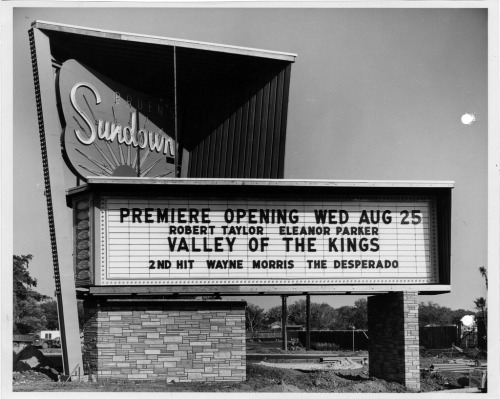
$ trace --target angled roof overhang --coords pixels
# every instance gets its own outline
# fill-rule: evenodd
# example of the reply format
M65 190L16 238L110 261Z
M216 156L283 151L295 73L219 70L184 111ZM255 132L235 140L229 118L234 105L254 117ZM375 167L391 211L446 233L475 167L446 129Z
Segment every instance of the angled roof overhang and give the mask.
M56 61L62 62L67 59L78 57L79 61L105 75L112 76L114 80L131 86L136 90L148 92L158 97L165 92L172 89L170 84L173 79L174 66L173 47L176 51L179 90L183 90L183 95L198 94L215 83L224 84L224 82L243 79L247 76L262 70L295 61L296 54L201 42L95 29L42 21L35 21L31 26L45 32L51 40L51 52Z

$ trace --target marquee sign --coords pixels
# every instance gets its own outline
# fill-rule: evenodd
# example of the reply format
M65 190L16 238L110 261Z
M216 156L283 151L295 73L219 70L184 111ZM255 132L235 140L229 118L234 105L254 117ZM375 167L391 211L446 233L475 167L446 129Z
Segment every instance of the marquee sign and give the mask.
M102 196L100 200L100 285L140 285L303 284L429 284L438 283L436 216L435 204L433 198L381 197L367 200L343 199L326 201L294 200L268 200L204 199L122 198Z
M173 110L166 101L136 91L122 85L89 69L75 60L68 60L62 65L58 77L58 84L61 116L65 125L62 139L64 160L75 174L85 180L90 176L128 176L151 177L174 177L175 142L171 137L174 125Z

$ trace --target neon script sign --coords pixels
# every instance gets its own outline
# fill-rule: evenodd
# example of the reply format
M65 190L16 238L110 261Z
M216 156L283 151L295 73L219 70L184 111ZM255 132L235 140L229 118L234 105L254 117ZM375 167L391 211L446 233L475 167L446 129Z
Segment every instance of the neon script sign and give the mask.
M76 91L81 87L86 87L92 91L96 99L96 104L101 104L101 97L97 89L88 83L81 82L74 85L70 95L71 103L76 112L83 118L90 130L90 137L83 134L79 129L75 129L75 134L79 141L86 145L91 145L97 137L102 140L106 140L112 142L116 137L120 144L125 144L129 146L138 147L145 149L149 146L150 150L160 153L163 147L163 154L174 157L173 142L171 138L166 139L165 135L141 129L137 130L137 111L131 111L131 124L123 127L118 123L100 120L98 120L98 127L96 132L95 125L91 121L82 108L78 104L76 98ZM116 98L119 98L119 93L115 93Z
M173 131L173 112L167 102L135 91L96 73L74 60L68 60L63 64L59 73L59 93L63 119L66 123L63 133L63 154L68 165L74 173L84 179L88 176L122 176L161 177L174 176L173 160L175 156L175 142L165 131Z

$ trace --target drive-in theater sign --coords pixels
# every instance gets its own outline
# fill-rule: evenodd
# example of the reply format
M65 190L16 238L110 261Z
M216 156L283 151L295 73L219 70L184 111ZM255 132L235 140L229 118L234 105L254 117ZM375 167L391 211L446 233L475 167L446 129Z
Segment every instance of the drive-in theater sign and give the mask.
M62 325L66 375L75 367L98 378L156 379L182 381L244 380L245 376L245 302L233 297L239 295L369 294L370 374L406 383L409 388L418 389L418 293L436 294L450 291L450 226L452 182L427 182L284 180L285 143L291 65L297 56L286 53L90 29L36 21L30 34L56 283ZM74 312L76 296L84 302L85 318L83 359L76 347ZM67 205L73 209L73 223L61 221L64 210L54 209L53 195L66 195ZM62 161L77 177L76 187L61 187L57 184L64 170ZM53 150L60 139L63 153Z

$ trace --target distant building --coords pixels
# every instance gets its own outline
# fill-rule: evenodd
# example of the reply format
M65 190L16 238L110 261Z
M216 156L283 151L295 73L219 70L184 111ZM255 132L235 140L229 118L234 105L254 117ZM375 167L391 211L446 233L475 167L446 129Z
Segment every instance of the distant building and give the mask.
M287 324L287 328L286 326L287 331L299 331L304 329L304 325ZM270 327L271 330L281 330L281 322L278 322L278 321L271 324Z
M40 331L40 338L43 339L53 339L60 338L60 331L52 331L49 330L45 331Z

